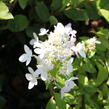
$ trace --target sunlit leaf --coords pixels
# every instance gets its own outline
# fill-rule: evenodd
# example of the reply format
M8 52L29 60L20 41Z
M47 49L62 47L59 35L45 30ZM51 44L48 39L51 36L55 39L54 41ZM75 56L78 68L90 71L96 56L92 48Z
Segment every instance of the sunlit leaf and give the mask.
M8 7L5 5L6 4L1 1L0 2L0 19L13 19L13 15L10 13Z

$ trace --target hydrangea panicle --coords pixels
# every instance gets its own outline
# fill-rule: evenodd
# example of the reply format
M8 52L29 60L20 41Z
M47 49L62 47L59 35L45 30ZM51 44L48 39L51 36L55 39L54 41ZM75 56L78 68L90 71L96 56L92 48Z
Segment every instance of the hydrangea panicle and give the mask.
M35 54L33 55L36 59L37 60L37 64L36 66L37 68L34 72L33 69L30 67L28 67L28 69L30 73L28 73L25 75L27 80L29 81L28 89L32 89L36 84L37 86L37 79L41 79L44 81L50 81L54 80L55 81L54 83L58 82L57 81L53 75L61 75L66 78L64 78L65 82L65 84L63 88L61 86L61 97L63 98L65 93L70 92L72 88L74 88L76 84L75 85L74 80L79 79L76 77L72 77L74 68L73 67L73 63L74 57L72 57L72 54L76 55L77 57L81 56L82 58L86 58L86 49L87 49L84 42L81 43L81 42L76 43L76 35L77 31L72 29L71 24L71 23L68 24L64 26L62 23L58 23L58 24L54 26L54 31L50 32L50 31L44 28L41 28L40 31L39 36L46 35L47 35L48 39L43 42L39 40L37 35L35 34L37 33L33 33L34 39L31 40L30 43L33 47ZM32 50L26 45L24 45L24 47L25 53L19 57L19 61L22 62L26 62L26 66L27 65L30 63L32 55ZM99 44L100 42L96 40L96 38L95 37L86 41L87 45L87 47L91 47L95 48L95 44ZM61 64L58 65L59 61ZM50 74L53 73L55 74Z

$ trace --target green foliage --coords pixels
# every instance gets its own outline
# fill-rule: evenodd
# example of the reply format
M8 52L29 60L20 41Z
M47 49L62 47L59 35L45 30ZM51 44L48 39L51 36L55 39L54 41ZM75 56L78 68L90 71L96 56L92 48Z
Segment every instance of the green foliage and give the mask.
M62 4L62 0L52 0L51 6L52 10L57 10L61 8Z
M106 68L104 67L106 66L103 66L98 63L97 62L98 69L99 69L97 78L96 83L98 85L99 85L105 81L108 77L108 72Z
M109 21L109 3L108 5L109 0L97 0L96 3L96 5L101 16L103 16L107 21L108 23Z
M54 99L53 100L53 96L49 101L46 107L46 109L58 109L58 106L57 108L56 103Z
M27 6L28 0L18 0L20 7L23 9Z
M85 21L89 19L88 18L86 11L82 9L70 9L65 11L65 15L69 18L73 20L81 21Z
M58 23L58 21L56 17L54 16L50 16L49 20L50 20L51 25L54 25Z
M8 29L13 32L17 32L22 31L26 28L27 28L28 24L29 24L29 22L26 16L22 15L16 15L13 20L10 20L8 24Z
M50 16L49 11L46 5L42 2L36 4L38 5L35 7L38 17L44 22L48 21Z

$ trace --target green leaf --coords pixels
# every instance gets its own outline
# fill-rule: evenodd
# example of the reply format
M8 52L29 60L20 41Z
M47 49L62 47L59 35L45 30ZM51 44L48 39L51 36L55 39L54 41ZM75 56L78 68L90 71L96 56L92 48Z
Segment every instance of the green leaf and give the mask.
M81 9L68 9L70 10L65 10L65 12L64 12L67 17L75 21L87 21L88 20L88 16L85 10Z
M72 104L72 101L76 100L75 99L75 98L72 94L68 93L67 92L64 96L64 98L63 98L66 103Z
M108 77L108 73L107 69L103 66L101 64L97 63L97 64L99 71L97 76L96 83L97 86L104 82Z
M85 102L89 102L87 103L91 105L91 107L95 107L95 109L100 109L100 105L99 107L97 100L92 98L89 94L86 93L85 96Z
M8 29L13 32L18 32L22 31L26 28L27 28L29 22L26 16L22 15L16 15L14 19L9 21L8 25Z
M81 84L84 85L88 85L88 80L87 76L85 76L81 74L79 74L78 78L79 76L78 82L79 80L80 86Z
M92 3L88 2L85 2L84 5L86 9L86 11L89 17L89 19L94 20L98 19L100 16L98 15L98 11L95 5L95 2L90 2Z
M27 6L28 0L18 0L18 2L21 8L23 9Z
M88 59L85 59L85 64L84 62L83 67L84 71L91 73L95 73L96 71L94 64Z
M107 20L108 23L109 21L109 10L103 9L101 9L99 10L101 15Z
M37 33L39 30L39 28L35 27L30 27L26 28L26 35L29 37L33 38L33 32Z
M49 20L52 26L53 25L54 25L58 23L58 21L56 17L54 16L50 16Z
M59 93L55 93L55 97L56 103L59 108L60 109L66 109L66 104L64 100L62 99L60 94Z
M80 3L78 2L81 0L71 0L71 4L74 6Z
M0 19L6 19L4 20L9 19L13 19L13 15L10 13L8 8L5 4L5 2L4 4L1 0L0 3Z
M62 6L61 10L62 10L66 7L69 2L70 4L70 0L62 0Z
M60 8L61 8L62 2L62 0L52 0L51 7L51 9L56 10Z
M96 0L96 4L98 9L109 9L109 0Z
M48 21L50 16L49 11L46 5L42 2L36 4L38 5L35 7L36 12L38 16L43 22L47 22Z
M58 109L58 107L56 105L56 101L52 98L54 97L52 97L47 104L46 109Z

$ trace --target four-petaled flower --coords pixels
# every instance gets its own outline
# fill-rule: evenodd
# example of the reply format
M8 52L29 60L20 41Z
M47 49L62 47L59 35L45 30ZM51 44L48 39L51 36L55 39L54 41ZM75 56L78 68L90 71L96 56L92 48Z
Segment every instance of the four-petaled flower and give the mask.
M43 81L46 81L48 79L47 72L51 70L53 67L54 66L47 64L43 64L45 65L37 65L37 70L35 72L36 75L40 75L40 76Z
M65 85L61 90L61 97L63 98L65 93L70 92L73 87L74 89L74 85L75 87L76 85L73 80L79 79L77 77L73 77L65 81Z
M28 71L31 73L26 73L25 76L28 81L29 81L28 88L28 89L32 89L35 85L37 85L38 82L37 81L38 74L37 76L31 67L28 67Z
M81 57L86 58L86 55L84 49L85 51L85 47L84 44L83 44L79 42L77 45L72 47L71 49L74 53L75 51L75 53L78 57L78 53Z
M30 63L32 55L32 52L30 48L26 45L24 45L24 49L25 53L20 56L19 59L20 62L26 62L26 66Z

